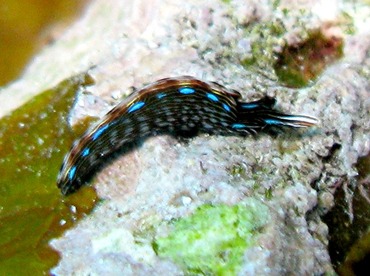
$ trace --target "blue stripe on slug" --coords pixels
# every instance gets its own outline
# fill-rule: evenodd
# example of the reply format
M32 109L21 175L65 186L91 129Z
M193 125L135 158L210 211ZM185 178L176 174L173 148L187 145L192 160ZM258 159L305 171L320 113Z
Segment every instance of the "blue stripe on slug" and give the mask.
M109 124L105 124L107 125L104 125L99 129L92 135L92 140L94 141L101 136L101 135L109 126Z
M243 103L245 104L241 104L241 107L245 109L252 109L256 108L260 106L259 104L251 103Z
M165 93L160 93L155 96L159 99L163 99L162 98L168 95Z
M232 123L232 128L236 129L240 129L248 127L247 126L243 124L237 123L233 124Z
M279 120L271 119L264 119L265 123L269 125L284 125L284 123Z
M223 108L227 111L230 112L231 111L230 107L226 104L224 103L222 103Z
M76 172L76 166L72 166L74 167L71 167L70 172L69 170L68 176L70 180L73 180L74 177Z
M285 123L279 120L269 119L264 119L265 123L269 125L285 125Z
M135 111L139 109L144 106L145 102L141 101L135 103L128 109L128 113L134 112Z
M90 151L90 150L91 149L87 148L83 150L82 153L82 157L85 157L89 155Z
M220 100L218 98L216 95L209 93L206 94L209 99L216 102Z
M177 90L182 94L187 94L185 95L190 94L191 94L195 92L196 91L192 88L188 87L182 87Z

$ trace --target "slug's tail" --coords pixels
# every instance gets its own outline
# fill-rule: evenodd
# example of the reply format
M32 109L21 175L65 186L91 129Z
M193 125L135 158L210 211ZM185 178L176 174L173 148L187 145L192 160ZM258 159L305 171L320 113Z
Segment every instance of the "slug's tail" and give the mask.
M257 101L246 103L238 103L237 111L238 111L237 123L233 124L232 127L233 128L240 131L252 132L269 127L276 126L280 127L281 126L298 128L305 127L310 127L318 124L318 120L314 117L303 115L293 115L287 114L274 110L273 107L275 104L275 99L270 97L266 97L262 99Z

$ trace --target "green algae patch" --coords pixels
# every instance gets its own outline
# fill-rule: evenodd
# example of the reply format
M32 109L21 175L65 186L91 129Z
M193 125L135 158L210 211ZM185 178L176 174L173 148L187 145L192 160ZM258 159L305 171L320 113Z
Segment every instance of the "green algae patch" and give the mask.
M73 102L77 91L83 87L91 84L93 80L86 74L81 74L62 82L55 88L44 92L13 112L8 116L0 119L0 266L0 275L17 275L26 273L38 275L47 274L49 269L57 263L60 256L47 245L50 239L59 235L66 229L70 227L80 218L93 208L96 196L92 189L85 189L80 193L67 198L62 197L56 186L56 178L64 156L69 149L76 136L67 123L68 114Z
M236 275L241 267L245 250L256 242L255 240L262 228L267 222L269 218L269 211L267 207L258 201L251 199L233 206L223 205L204 205L198 208L191 216L177 220L173 224L171 233L166 237L158 238L154 243L154 248L157 254L161 257L170 259L182 267L186 273L192 274L219 275Z
M271 70L276 58L275 48L282 43L281 38L286 32L285 28L281 22L276 20L270 22L256 23L247 28L245 36L251 39L251 51L250 55L241 61L242 66L252 71L255 68L259 68L265 70Z
M343 40L335 37L325 37L321 32L317 31L310 34L308 38L304 41L295 45L286 46L277 57L277 61L274 66L277 75L280 81L289 87L303 87L308 85L318 77L325 68L343 56Z

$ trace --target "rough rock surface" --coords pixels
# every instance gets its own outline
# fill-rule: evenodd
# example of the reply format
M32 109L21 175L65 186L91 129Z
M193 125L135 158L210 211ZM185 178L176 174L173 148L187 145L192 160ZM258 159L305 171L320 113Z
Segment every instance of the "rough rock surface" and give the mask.
M359 157L368 155L370 150L369 89L370 39L369 16L358 15L354 24L357 30L351 35L345 34L339 24L341 11L354 12L354 8L339 1L330 1L330 12L324 13L326 1L282 1L277 9L270 1L186 1L160 0L111 1L96 0L91 2L82 17L63 35L36 57L25 73L22 79L1 91L0 100L9 102L0 115L4 114L23 102L9 103L14 91L25 90L30 96L78 72L89 70L96 82L89 95L81 94L73 111L73 122L87 115L101 116L129 92L131 87L137 88L163 77L182 75L192 75L204 80L215 81L241 92L246 100L256 99L266 94L277 98L280 109L294 113L309 114L320 118L320 126L294 136L289 132L274 137L266 135L245 138L202 135L185 141L164 135L146 139L133 151L116 159L99 173L92 183L103 200L91 214L60 238L52 241L51 245L61 253L61 261L51 272L60 275L182 275L182 270L177 265L156 255L147 236L138 242L137 233L161 222L189 215L199 206L206 203L219 203L234 204L248 197L254 198L269 207L271 219L258 237L258 242L246 250L240 274L272 275L291 274L320 274L333 271L327 248L329 230L319 217L333 206L333 186L343 177L353 179L357 173L355 165ZM251 43L257 38L245 32L246 25L281 20L287 28L286 33L275 45L277 52L283 44L299 41L307 30L319 28L326 32L334 32L343 38L345 43L343 59L329 67L312 86L302 89L289 89L279 85L272 72L246 69L240 62L251 55ZM284 16L283 7L290 10L289 16ZM304 16L300 16L301 8L305 9Z

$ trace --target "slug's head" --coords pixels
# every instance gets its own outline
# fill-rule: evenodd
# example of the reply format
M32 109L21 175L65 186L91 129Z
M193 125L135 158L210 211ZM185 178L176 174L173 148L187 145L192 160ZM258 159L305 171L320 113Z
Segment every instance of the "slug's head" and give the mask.
M270 97L265 97L257 101L246 103L239 102L237 112L238 116L237 121L232 127L237 131L243 132L244 131L248 131L254 133L258 130L265 129L271 127L283 127L302 128L314 126L319 123L318 119L314 117L305 115L298 115L288 114L275 110L274 107L276 100Z

